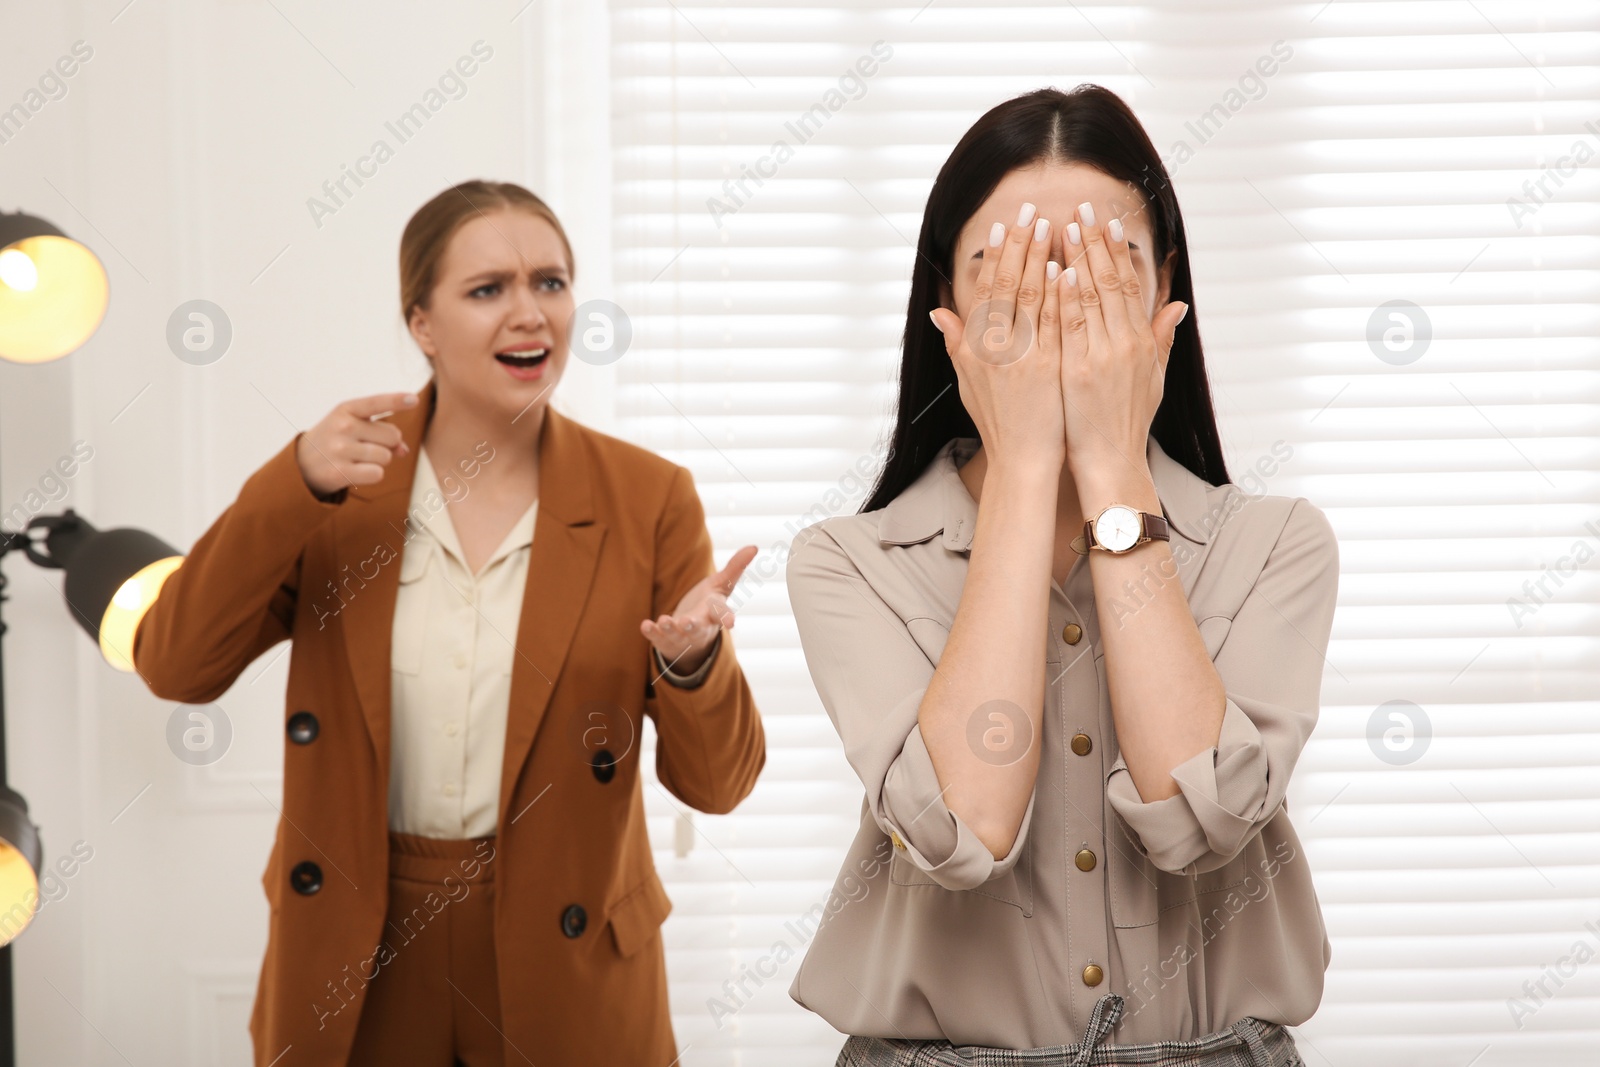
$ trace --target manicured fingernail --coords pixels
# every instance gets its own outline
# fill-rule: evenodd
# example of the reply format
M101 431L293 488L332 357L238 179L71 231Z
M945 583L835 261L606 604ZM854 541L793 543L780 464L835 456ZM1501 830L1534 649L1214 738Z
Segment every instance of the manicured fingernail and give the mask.
M1067 281L1069 286L1076 287L1077 283L1076 278L1077 278L1075 266L1068 266L1066 273Z
M935 316L935 311L938 309L930 309L929 314L930 320L936 328L940 328L938 322Z
M1042 217L1037 220L1034 226L1033 238L1035 242L1043 241L1047 238L1049 230L1049 219Z
M1002 222L995 222L991 229L989 237L989 247L997 247L1002 244L1006 233L1006 228Z
M1122 224L1119 218L1112 218L1107 225L1107 230L1113 240L1120 243L1123 238L1123 231Z
M1091 226L1095 225L1094 211L1091 202L1084 202L1079 205L1078 209L1084 225Z
M1057 278L1060 270L1059 265L1054 261L1047 261L1047 279L1053 281Z
M1016 225L1020 227L1028 225L1033 220L1036 209L1034 204L1025 202L1021 205L1018 218Z
M417 399L416 394L406 394L403 399L403 403L409 406L410 405L416 403Z
M1081 231L1078 223L1074 221L1069 223L1067 229L1068 238L1071 244L1076 246L1081 244Z

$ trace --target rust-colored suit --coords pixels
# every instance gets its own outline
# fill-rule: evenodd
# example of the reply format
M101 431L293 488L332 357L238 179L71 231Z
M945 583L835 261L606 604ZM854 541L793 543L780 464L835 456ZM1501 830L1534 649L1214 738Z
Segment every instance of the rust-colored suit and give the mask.
M708 676L695 690L657 681L640 621L671 611L690 588L714 571L712 546L690 472L663 458L549 410L540 434L540 500L516 642L499 804L494 921L506 1064L669 1066L678 1058L671 1027L660 925L671 909L649 851L639 772L641 711L657 724L656 772L664 787L704 813L728 813L748 794L765 762L765 732L727 631ZM436 390L431 379L414 407L390 416L409 446L375 486L352 487L338 504L320 501L304 482L296 461L297 436L255 473L166 583L135 636L135 664L152 691L164 699L203 704L221 698L248 664L286 637L293 640L287 692L282 816L262 881L270 907L270 933L250 1028L259 1067L344 1065L368 982L387 960L388 824L391 632L414 466Z

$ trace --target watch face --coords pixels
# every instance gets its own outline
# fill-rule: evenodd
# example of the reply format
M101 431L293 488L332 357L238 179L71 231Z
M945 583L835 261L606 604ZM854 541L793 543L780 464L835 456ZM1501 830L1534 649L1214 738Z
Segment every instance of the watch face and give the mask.
M1138 514L1133 509L1122 506L1113 506L1103 511L1096 521L1094 529L1097 542L1112 551L1123 551L1133 547L1139 538L1141 529Z

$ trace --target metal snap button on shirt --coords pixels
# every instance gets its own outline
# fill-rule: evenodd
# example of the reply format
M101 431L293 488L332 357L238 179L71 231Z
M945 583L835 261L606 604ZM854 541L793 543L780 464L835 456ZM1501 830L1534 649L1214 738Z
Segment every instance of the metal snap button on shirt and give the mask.
M299 711L289 718L286 725L288 737L293 743L302 745L308 744L315 740L319 731L319 723L317 717L309 711Z
M1062 633L1062 637L1068 644L1073 645L1077 644L1081 638L1083 633L1082 627L1078 623L1069 622L1064 627Z
M1097 856L1090 850L1085 848L1078 851L1075 857L1075 865L1081 870L1086 872L1091 870L1096 866Z
M1101 967L1094 964L1090 964L1085 967L1082 973L1083 980L1087 986L1097 986L1103 980L1103 971Z
M322 887L323 877L321 869L314 861L303 861L293 868L289 876L292 888L297 892L303 895L315 894Z
M569 938L576 938L580 936L586 927L587 918L584 908L576 903L567 907L564 911L561 918L561 927L564 934Z
M1073 752L1078 755L1083 756L1087 755L1092 749L1092 742L1089 736L1081 732L1076 734L1071 738L1070 745Z

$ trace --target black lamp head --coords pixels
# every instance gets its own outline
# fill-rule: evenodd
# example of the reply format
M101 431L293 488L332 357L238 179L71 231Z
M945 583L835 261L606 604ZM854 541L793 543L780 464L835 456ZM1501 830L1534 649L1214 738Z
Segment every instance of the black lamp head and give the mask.
M129 527L100 531L70 508L58 516L38 516L31 521L28 529L43 528L49 531L42 542L30 539L24 551L38 565L65 570L63 593L70 612L82 628L98 642L107 661L119 669L133 672L132 641L138 623L155 599L166 577L183 562L177 549L144 530Z

